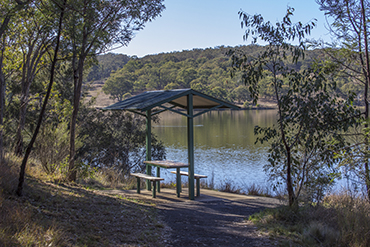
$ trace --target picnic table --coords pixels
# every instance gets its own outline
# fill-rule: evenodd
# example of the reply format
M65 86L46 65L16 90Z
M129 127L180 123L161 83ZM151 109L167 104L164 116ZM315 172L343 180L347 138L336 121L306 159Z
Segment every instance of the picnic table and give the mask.
M158 160L154 161L144 161L144 162L147 166L152 166L157 167L157 171L156 176L160 178L160 168L170 169L172 168L176 168L176 187L177 197L180 197L181 187L181 179L180 168L188 167L190 165L188 164L174 161L166 160ZM157 181L157 191L160 192L160 181ZM148 184L148 188L150 191L150 181ZM147 169L147 171L151 170L152 169ZM152 174L147 174L150 175Z

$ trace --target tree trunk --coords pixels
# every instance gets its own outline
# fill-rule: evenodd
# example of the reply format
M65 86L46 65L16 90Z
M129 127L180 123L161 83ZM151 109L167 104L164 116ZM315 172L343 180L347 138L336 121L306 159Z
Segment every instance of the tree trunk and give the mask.
M29 101L29 93L31 84L33 81L37 72L37 68L40 62L42 57L48 48L48 39L42 36L42 31L40 30L35 31L36 36L34 40L28 43L24 50L28 52L23 54L22 80L21 81L22 93L21 97L18 128L17 127L16 143L15 154L19 156L23 154L24 145L22 133L24 129L26 120L26 114Z
M4 46L1 46L0 63L0 161L1 163L4 157L4 153L3 132L4 117L5 101L5 87L6 89L5 81L5 77L3 71L3 60Z
M285 135L283 123L283 117L281 108L282 106L281 100L279 94L279 89L277 85L277 80L278 82L276 70L275 68L276 64L275 64L273 69L274 81L275 99L277 100L278 112L278 117L279 129L281 134L281 138L284 146L285 148L287 161L286 180L287 190L288 192L289 206L292 207L295 201L294 191L293 189L292 180L291 167L292 163L291 158L291 149L287 142L287 139Z
M288 147L286 148L287 156L287 178L286 176L287 182L287 186L289 202L289 206L293 206L295 202L295 198L292 181L291 168L291 155L290 148Z
M80 101L82 88L84 62L88 53L89 49L87 45L88 35L86 25L83 29L83 32L81 46L79 53L77 50L77 47L74 46L73 56L72 60L74 75L74 91L73 106L73 110L71 118L70 129L70 147L69 168L68 181L76 181L77 177L77 171L75 165L75 151L76 153L75 147L76 127ZM76 65L77 53L78 55L78 62Z
M21 156L23 153L24 146L23 141L23 137L22 132L25 126L26 112L28 103L29 95L29 86L28 88L25 84L23 87L22 85L22 94L20 103L21 103L19 115L19 120L16 137L16 142L15 153L17 156Z
M74 77L74 91L73 110L71 118L70 129L70 147L69 168L68 181L76 181L77 177L77 171L75 167L75 151L76 153L75 147L76 127L80 101L82 88L83 74L83 69L85 56L81 55L80 56L77 68L74 72L75 76Z
M25 173L26 165L34 143L35 142L40 128L42 123L43 118L51 91L54 80L55 67L57 60L58 53L59 49L63 18L65 9L66 3L67 0L64 0L63 5L60 7L61 11L59 20L59 24L58 31L56 39L56 45L54 51L54 56L52 61L50 75L50 79L46 95L45 96L43 104L38 120L36 128L34 132L31 140L27 147L25 155L22 161L19 179L18 187L16 193L19 197L23 195L23 188Z
M75 181L77 177L77 173L75 167L75 139L76 127L77 117L79 105L79 101L80 100L76 99L77 95L77 89L78 77L77 75L77 79L75 75L75 85L73 103L73 110L71 118L70 129L70 148L69 165L69 169L68 180L71 181ZM75 71L76 74L79 71Z
M27 69L29 66L30 58L30 54L28 51L28 54L23 54L22 78L21 81L21 95L20 102L19 119L16 137L16 141L15 154L20 157L23 153L23 137L22 132L24 128L25 124L25 117L28 103L29 95L29 91L30 85L28 84L27 75Z
M367 194L368 199L370 199L370 183L369 164L368 159L367 159L364 164L365 175L365 179ZM365 111L364 116L366 120L370 119L369 118L369 110L368 93L369 83L368 81L365 85L364 97L365 105ZM365 141L365 146L366 152L369 152L369 137L366 133L365 136L365 138L364 143ZM367 120L364 125L365 129L367 129L368 128Z
M11 19L15 14L15 13L23 8L29 3L32 1L28 0L27 0L23 2L19 0L17 0L16 3L17 5L6 14L3 21L0 26L0 38L3 39L3 43L1 47L0 68L0 113L0 160L2 160L4 154L3 145L3 123L5 104L5 91L6 87L5 82L5 77L3 71L3 56L5 48L5 41L3 38L3 36L6 30Z
M361 8L364 33L364 43L366 67L365 72L365 76L366 80L364 96L365 104L365 119L368 120L369 118L369 111L368 92L368 88L370 84L370 63L368 43L367 26L366 14L365 11L364 0L361 0ZM369 163L367 159L364 165L365 173L365 177L367 192L368 199L370 199L370 180ZM366 152L369 152L369 138L366 134L365 138ZM364 128L368 127L367 121Z

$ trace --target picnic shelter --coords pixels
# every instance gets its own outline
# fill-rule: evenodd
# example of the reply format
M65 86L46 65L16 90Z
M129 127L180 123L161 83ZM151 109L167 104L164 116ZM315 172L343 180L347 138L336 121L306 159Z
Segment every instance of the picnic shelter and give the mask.
M194 131L193 120L194 118L212 110L225 109L239 109L239 107L225 101L215 98L211 96L192 89L176 89L174 90L162 90L145 92L103 108L105 110L125 110L144 116L146 119L146 160L151 162L151 122L152 116L159 114L165 111L170 111L187 117L187 133L188 155L188 161L189 165L188 169L189 177L189 199L194 200ZM151 168L147 167L146 173L151 176Z

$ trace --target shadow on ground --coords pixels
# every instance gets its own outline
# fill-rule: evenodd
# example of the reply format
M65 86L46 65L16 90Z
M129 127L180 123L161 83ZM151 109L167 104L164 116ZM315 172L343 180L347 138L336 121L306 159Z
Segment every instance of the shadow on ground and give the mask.
M136 194L136 191L122 191L126 196L141 199L148 200L156 204L161 219L165 225L165 246L275 246L277 243L259 232L251 223L246 221L251 214L258 212L262 209L276 207L284 203L278 199L253 196L240 195L209 190L202 190L202 194L194 200L189 200L187 190L185 188L180 198L176 197L175 189L163 189L157 194L157 198L151 198L151 192L143 190L141 194ZM108 193L116 193L119 191L112 191Z
M49 182L45 182L32 178L28 178L25 192L25 196L21 199L28 202L29 207L33 209L34 213L34 218L45 228L52 226L60 230L63 235L64 243L57 246L134 246L140 245L147 246L161 246L163 225L158 224L157 219L157 209L150 203L136 201L110 194L104 193L104 190L90 190L71 184L54 184Z

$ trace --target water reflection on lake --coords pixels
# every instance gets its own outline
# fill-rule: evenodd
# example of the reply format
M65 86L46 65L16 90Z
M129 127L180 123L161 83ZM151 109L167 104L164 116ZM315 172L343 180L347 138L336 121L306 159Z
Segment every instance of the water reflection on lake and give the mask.
M235 186L243 188L254 183L264 187L267 186L267 178L262 168L267 161L267 146L255 143L254 127L257 125L262 126L272 126L276 121L276 110L258 110L236 111L227 110L223 111L213 111L194 118L195 173L207 175L209 184L213 181L217 188L224 182L230 182ZM160 119L160 123L153 123L153 131L166 146L167 156L167 160L173 160L187 163L187 138L186 117L170 112L166 112L159 115ZM175 175L170 173L162 169L161 174L167 181L175 181Z

